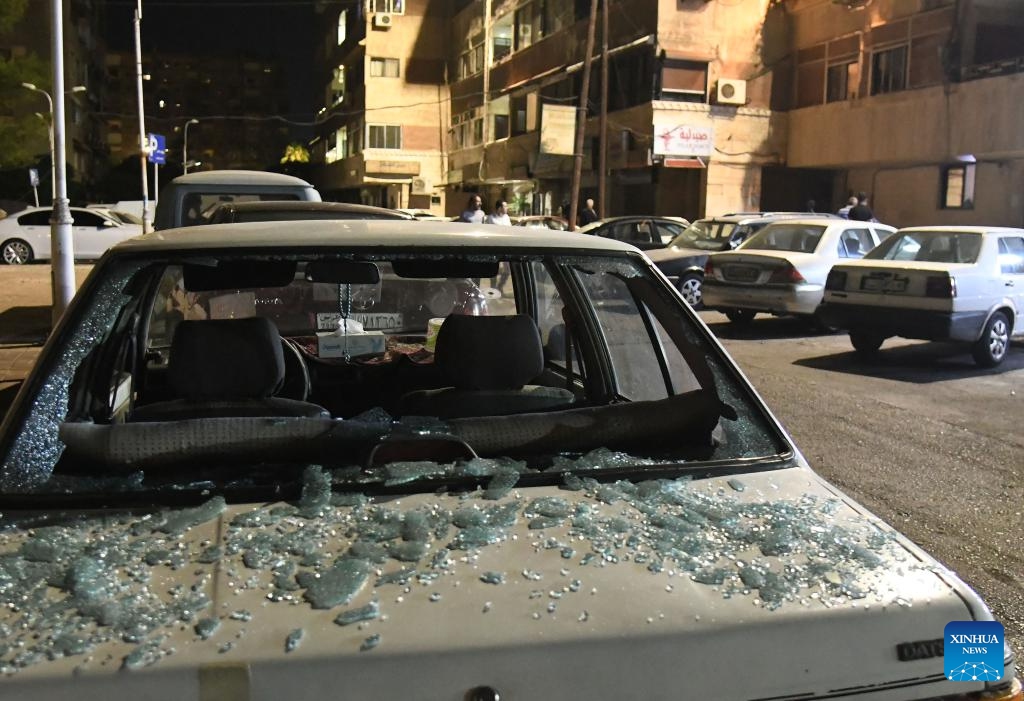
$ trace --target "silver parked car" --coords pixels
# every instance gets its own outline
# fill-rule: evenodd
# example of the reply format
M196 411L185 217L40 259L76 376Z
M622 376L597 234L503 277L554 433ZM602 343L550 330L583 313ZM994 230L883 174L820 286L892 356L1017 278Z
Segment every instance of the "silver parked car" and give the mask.
M705 307L723 311L733 323L749 323L758 312L806 317L825 327L817 313L822 300L825 282L832 265L841 260L862 257L896 229L877 223L808 217L800 219L789 219L767 225L749 238L734 251L711 254L706 262L703 295Z
M1011 649L994 649L999 667L964 682L945 677L940 644L948 621L993 621L982 599L957 576L815 472L707 328L641 251L622 242L567 232L458 223L348 220L239 223L165 230L116 246L97 266L64 315L0 428L0 670L0 697L15 699L378 699L804 699L1020 701Z

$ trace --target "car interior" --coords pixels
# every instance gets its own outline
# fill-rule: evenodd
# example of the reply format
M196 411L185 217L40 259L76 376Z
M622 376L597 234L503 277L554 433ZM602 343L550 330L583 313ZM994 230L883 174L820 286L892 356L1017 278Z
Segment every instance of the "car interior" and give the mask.
M691 451L709 451L711 431L729 410L719 399L706 356L679 321L673 296L651 277L619 274L612 265L561 267L539 260L361 260L308 257L302 260L208 259L142 267L128 286L134 293L105 342L95 349L72 385L69 417L62 430L69 460L86 455L96 464L125 468L142 460L225 457L224 450L213 448L228 430L234 451L252 431L251 452L277 430L291 436L307 431L335 431L339 421L348 426L391 420L440 420L468 456L638 446L649 452L678 447L681 437L692 436ZM436 445L426 453L399 451L407 459L434 459ZM376 428L369 440L375 447L383 435ZM306 449L292 445L289 458Z

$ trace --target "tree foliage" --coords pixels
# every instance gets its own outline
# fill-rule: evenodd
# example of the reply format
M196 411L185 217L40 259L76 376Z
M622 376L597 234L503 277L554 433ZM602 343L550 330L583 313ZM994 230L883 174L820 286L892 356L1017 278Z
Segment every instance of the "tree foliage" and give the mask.
M287 146L283 156L279 162L283 164L288 163L308 163L310 158L308 149L300 143L292 143Z
M24 14L29 0L0 0L0 33L10 31L20 20Z
M49 83L47 79L48 64L33 54L22 58L4 60L0 58L0 93L4 107L0 116L0 168L12 168L35 162L41 154L49 154L49 107L44 96L30 91L20 85L26 81L48 91Z

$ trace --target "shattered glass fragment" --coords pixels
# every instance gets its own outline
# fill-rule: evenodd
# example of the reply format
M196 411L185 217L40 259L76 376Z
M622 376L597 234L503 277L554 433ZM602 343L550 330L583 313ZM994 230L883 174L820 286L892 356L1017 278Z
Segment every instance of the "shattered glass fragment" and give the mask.
M370 620L377 618L380 614L379 603L375 601L371 601L370 603L362 607L346 611L338 615L333 621L338 625L345 626Z
M374 634L365 639L362 643L360 647L361 652L369 651L375 648L380 644L381 638L381 634Z

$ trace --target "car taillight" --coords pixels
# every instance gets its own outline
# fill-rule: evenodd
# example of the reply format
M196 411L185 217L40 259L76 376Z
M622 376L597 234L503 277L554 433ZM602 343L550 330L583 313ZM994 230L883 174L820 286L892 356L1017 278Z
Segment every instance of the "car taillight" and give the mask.
M946 275L929 276L926 281L925 295L929 297L948 298L956 297L956 285L954 277Z
M831 270L827 277L825 288L831 291L842 291L846 288L847 273L842 271Z
M801 275L797 269L791 265L785 265L787 266L774 270L768 281L769 284L800 284L806 282L805 278Z

